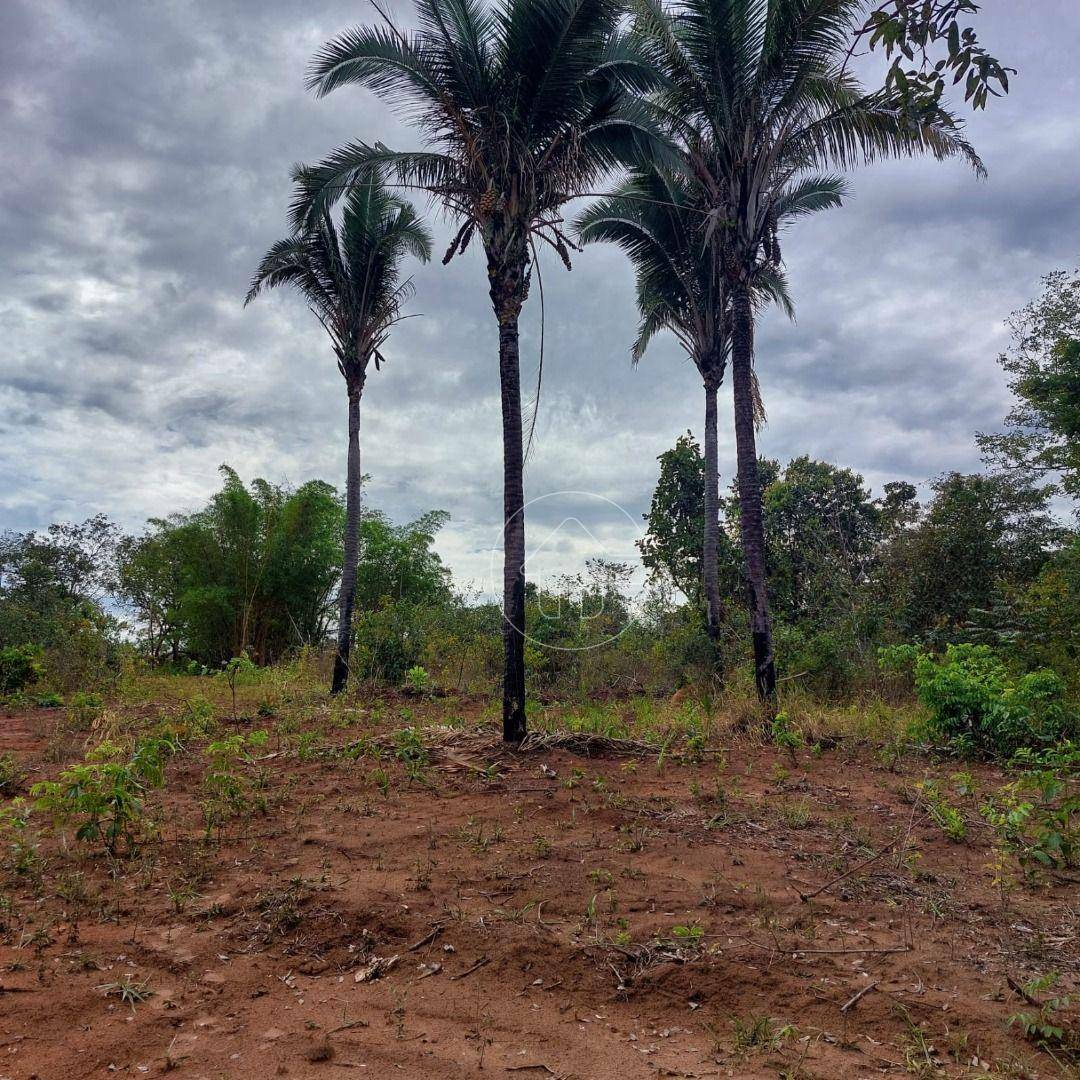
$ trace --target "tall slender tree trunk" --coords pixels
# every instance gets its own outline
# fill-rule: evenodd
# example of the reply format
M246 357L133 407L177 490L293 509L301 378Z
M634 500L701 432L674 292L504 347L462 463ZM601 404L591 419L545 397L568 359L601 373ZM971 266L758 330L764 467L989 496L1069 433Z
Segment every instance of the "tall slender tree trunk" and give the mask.
M504 464L504 508L503 629L504 651L503 700L503 732L505 742L520 742L526 734L525 633L525 533L519 345L519 314L527 292L525 247L523 241L517 244L510 240L490 247L488 257L491 297L499 325L499 358Z
M753 372L753 320L748 287L742 282L732 289L732 365L741 541L745 563L755 666L755 684L761 701L773 702L776 694L776 680L769 608L766 588L765 549L762 502L755 432L755 395Z
M363 387L363 378L350 380L348 384L348 447L346 493L346 516L341 584L339 598L339 615L336 650L331 692L336 695L345 689L349 680L352 639L352 626L355 602L359 553L359 529L361 486L361 466L359 436L359 408Z
M526 735L525 698L525 540L522 430L520 392L518 319L516 315L500 324L500 375L503 433L504 469L504 572L503 625L504 649L503 716L504 740L518 742Z
M723 617L723 607L720 595L718 557L719 532L718 449L717 424L717 403L718 385L714 379L710 378L705 380L705 438L704 442L705 466L704 527L703 542L703 581L706 603L706 627L709 638L715 646L719 638L720 628Z

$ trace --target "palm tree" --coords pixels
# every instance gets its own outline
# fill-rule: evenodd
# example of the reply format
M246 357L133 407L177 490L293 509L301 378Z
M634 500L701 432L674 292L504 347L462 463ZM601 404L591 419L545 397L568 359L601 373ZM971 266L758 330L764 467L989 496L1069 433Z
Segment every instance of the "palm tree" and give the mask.
M740 520L758 693L764 701L775 698L776 681L765 570L765 552L755 427L759 405L754 374L754 295L757 281L782 265L777 230L785 205L809 171L819 168L845 169L883 157L929 153L937 158L964 157L980 174L984 169L956 121L937 99L908 103L884 90L867 94L847 68L853 37L861 26L865 0L676 0L631 0L637 45L665 76L665 84L653 101L699 190L710 219L710 245L722 269L731 308L731 347Z
M410 203L389 192L377 173L370 172L349 191L338 228L328 207L323 208L291 236L276 243L262 259L245 300L247 305L265 288L289 285L302 294L329 336L348 395L348 445L344 547L332 693L341 693L348 681L359 550L361 472L359 434L359 407L371 362L378 370L384 361L382 350L392 327L403 318L402 307L412 294L412 281L401 279L401 264L408 254L426 263L431 255L431 235Z
M710 243L710 209L692 175L647 164L640 165L614 194L589 207L575 222L583 242L608 241L620 245L636 268L637 300L641 320L631 356L635 364L641 359L653 337L663 329L672 332L699 371L705 390L705 495L702 570L709 638L716 643L724 614L719 585L719 521L717 396L731 353L731 303L719 245ZM783 193L783 220L839 205L845 193L844 181L834 176L809 176ZM778 267L758 275L754 283L756 304L776 302L793 318L793 310L783 273Z
M498 325L504 473L504 648L503 737L516 742L525 735L525 539L518 322L527 295L538 242L547 242L569 266L569 244L563 232L561 210L568 199L586 191L650 135L646 109L626 91L651 86L653 76L616 31L621 12L618 0L499 0L493 7L476 0L416 0L417 31L401 32L385 17L380 25L354 28L331 41L315 56L309 85L321 97L348 83L367 87L399 109L420 128L426 146L417 152L394 151L381 144L352 143L332 153L320 166L298 172L300 193L293 211L298 222L318 214L373 164L388 167L402 185L419 187L439 200L460 226L444 262L465 249L475 234L485 251L490 299Z

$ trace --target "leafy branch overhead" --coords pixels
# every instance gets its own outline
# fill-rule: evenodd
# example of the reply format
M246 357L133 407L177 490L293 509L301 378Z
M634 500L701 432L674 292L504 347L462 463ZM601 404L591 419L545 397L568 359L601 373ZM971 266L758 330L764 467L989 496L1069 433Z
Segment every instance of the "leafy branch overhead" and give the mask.
M886 88L899 94L917 110L938 105L948 86L963 84L964 98L974 109L984 109L991 96L997 97L1009 91L1009 74L1015 74L1015 69L1005 66L980 43L976 29L966 21L968 17L977 15L981 6L973 0L890 0L874 8L855 38L855 44L865 41L870 50L879 49L892 61L886 77Z

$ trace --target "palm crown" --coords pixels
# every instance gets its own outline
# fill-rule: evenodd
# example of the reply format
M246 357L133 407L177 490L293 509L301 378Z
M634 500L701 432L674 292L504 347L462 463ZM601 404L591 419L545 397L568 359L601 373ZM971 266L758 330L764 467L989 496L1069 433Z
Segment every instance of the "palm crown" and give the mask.
M929 153L937 159L960 157L982 173L982 164L963 134L961 125L937 100L914 106L885 91L867 93L848 69L850 43L866 9L865 0L682 0L671 10L660 0L632 0L636 45L665 76L665 85L654 101L708 200L714 228L723 229L728 274L746 281L764 263L780 265L775 233L785 194L805 171L822 167L843 170L883 157Z
M426 262L431 256L431 235L410 203L388 192L378 176L370 172L348 193L338 228L329 207L324 207L305 228L276 243L265 255L256 272L245 302L250 303L263 289L290 285L302 294L330 336L341 373L349 380L362 376L371 358L379 367L383 358L380 350L392 326L401 319L402 306L412 293L411 279L400 280L401 262L408 254Z
M589 207L575 222L583 242L609 241L623 248L635 268L637 301L641 319L631 355L635 363L641 359L654 336L665 328L677 338L706 381L721 382L730 349L730 305L727 285L717 246L709 243L710 215L702 190L686 172L643 163L613 194ZM843 179L830 175L806 175L777 193L776 203L779 225L799 216L839 205L847 191ZM793 308L784 273L777 267L766 267L754 277L755 300L760 303L775 302L793 317Z
M518 259L531 236L547 240L567 259L567 245L560 229L559 207L652 137L646 107L624 91L654 86L655 75L617 31L621 6L613 0L503 0L492 8L474 0L417 0L418 30L404 33L385 19L383 25L351 29L326 45L314 59L309 85L322 96L347 83L367 86L413 120L425 137L426 148L414 153L358 142L340 148L317 167L298 171L294 221L319 213L373 163L389 167L402 185L419 187L435 195L462 223L448 258L465 246L478 227L490 253L493 244L509 245Z

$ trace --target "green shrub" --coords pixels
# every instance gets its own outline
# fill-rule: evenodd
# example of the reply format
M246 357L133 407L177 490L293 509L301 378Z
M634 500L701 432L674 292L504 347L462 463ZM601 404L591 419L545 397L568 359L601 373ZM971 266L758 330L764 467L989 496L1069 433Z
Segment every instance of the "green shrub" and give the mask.
M926 800L929 817L951 841L959 843L966 839L967 831L966 823L960 810L951 804L936 781L924 781L920 787L920 792Z
M10 754L0 754L0 796L7 797L13 796L18 789L25 777Z
M0 694L7 695L19 693L38 680L44 672L43 650L36 645L9 645L0 649Z
M40 873L42 864L35 835L30 828L30 807L23 798L16 798L0 807L0 866L20 875L34 876ZM0 909L0 917L5 914Z
M801 733L796 729L792 727L790 717L786 711L780 711L773 720L771 726L771 738L774 744L779 748L787 750L794 762L795 759L795 750L801 748L804 742Z
M1018 752L1012 763L1021 769L1020 776L988 798L981 808L982 815L995 831L1004 848L1015 855L1030 879L1038 869L1075 867L1080 860L1080 748L1069 741L1052 749L1035 752L1026 748Z
M258 791L259 777L250 775L250 767L254 763L256 752L266 746L270 735L264 730L256 730L245 735L237 733L226 736L207 745L204 752L209 759L209 766L203 776L203 787L206 798L201 802L207 838L215 828L221 833L229 820L254 811L265 812L265 801Z
M425 612L419 606L406 602L399 602L374 610L362 612L356 620L353 670L373 679L382 680L393 685L402 685L410 669L420 666L423 659L428 630Z
M180 712L180 721L190 736L197 738L209 735L215 728L214 708L212 703L202 695L194 695L183 703Z
M69 723L74 730L83 730L89 727L101 714L103 707L101 695L79 691L69 696L67 710Z
M882 667L889 671L906 662L914 664L915 691L928 714L927 724L930 736L966 755L1009 757L1021 749L1051 745L1077 732L1076 710L1069 704L1065 681L1049 668L1014 677L997 652L985 645L950 644L941 658L906 645L880 651Z
M431 682L430 676L426 669L419 664L408 669L406 673L406 684L414 693L421 694L425 692L430 688Z
M774 641L777 665L781 670L801 677L801 685L827 700L841 698L857 685L867 666L860 648L860 644L851 627L846 624L815 629L796 625L778 623L775 630Z
M141 740L135 747L129 759L124 762L122 747L105 741L89 754L86 761L64 770L57 781L46 781L34 785L30 792L37 800L37 808L52 814L57 823L75 822L77 840L88 842L100 842L109 855L134 851L142 832L144 796L149 790L163 786L165 759L180 748L175 740L160 737Z

